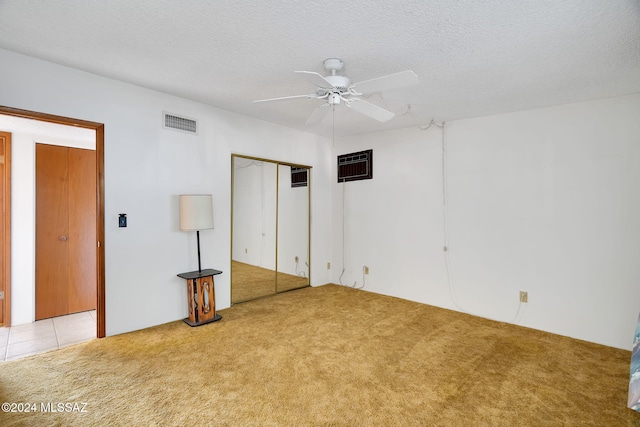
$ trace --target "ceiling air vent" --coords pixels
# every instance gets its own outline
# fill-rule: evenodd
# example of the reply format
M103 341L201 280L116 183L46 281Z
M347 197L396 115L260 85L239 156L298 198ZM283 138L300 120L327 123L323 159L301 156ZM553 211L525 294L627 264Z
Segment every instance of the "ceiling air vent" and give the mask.
M165 112L163 115L163 127L165 128L177 130L193 134L197 134L197 121L193 119Z
M357 180L372 179L372 150L366 150L364 151L337 156L337 176L338 182L354 181Z

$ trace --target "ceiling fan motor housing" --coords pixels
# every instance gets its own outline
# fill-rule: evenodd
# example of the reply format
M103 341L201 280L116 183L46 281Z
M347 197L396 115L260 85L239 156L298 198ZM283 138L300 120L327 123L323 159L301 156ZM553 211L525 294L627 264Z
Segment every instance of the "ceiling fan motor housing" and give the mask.
M345 90L351 85L351 81L348 77L344 76L334 75L330 75L332 76L328 76L324 77L325 80L329 82L332 86L333 87L341 90Z

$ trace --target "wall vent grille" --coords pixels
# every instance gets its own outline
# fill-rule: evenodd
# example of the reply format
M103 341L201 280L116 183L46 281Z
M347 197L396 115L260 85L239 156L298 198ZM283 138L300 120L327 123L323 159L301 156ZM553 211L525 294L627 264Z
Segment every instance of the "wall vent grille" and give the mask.
M354 181L357 180L372 179L373 175L372 170L372 150L366 150L364 151L337 156L337 178L338 182Z
M291 170L291 188L300 187L304 187L308 186L308 168L293 167L292 165Z
M186 117L164 112L163 115L163 127L170 129L177 130L193 134L198 134L198 121L193 119Z

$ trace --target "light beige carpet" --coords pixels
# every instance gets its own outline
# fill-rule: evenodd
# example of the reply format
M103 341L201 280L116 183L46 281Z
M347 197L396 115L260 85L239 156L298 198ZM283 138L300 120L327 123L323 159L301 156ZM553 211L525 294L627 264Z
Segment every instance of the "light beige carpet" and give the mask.
M624 351L349 288L329 285L280 294L222 310L223 320L195 328L178 321L145 330L102 339L26 359L0 363L0 402L86 402L86 413L0 413L0 426L76 426L393 426L640 426L640 414L626 408L630 352Z
M277 285L276 283L276 271L236 261L232 261L232 283L231 290L233 303L241 302L275 294L276 292L282 292L309 286L309 280L306 278L281 272L277 272Z

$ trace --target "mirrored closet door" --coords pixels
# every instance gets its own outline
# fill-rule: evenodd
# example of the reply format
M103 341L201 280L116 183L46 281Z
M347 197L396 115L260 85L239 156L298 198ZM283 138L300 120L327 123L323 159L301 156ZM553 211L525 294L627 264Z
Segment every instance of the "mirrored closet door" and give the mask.
M310 244L309 201L309 167L270 160L237 155L232 155L232 185L231 298L232 304L304 287L309 286Z

